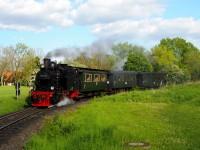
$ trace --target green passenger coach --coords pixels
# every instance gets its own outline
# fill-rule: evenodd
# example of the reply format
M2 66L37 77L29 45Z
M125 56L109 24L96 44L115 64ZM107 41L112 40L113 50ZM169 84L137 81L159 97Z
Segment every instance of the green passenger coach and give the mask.
M80 92L99 91L103 91L107 90L108 85L107 84L108 78L107 76L108 72L106 71L99 70L93 69L95 70L91 69L83 69L85 70L81 69L83 70L79 70L79 74L80 74L79 78L80 84Z

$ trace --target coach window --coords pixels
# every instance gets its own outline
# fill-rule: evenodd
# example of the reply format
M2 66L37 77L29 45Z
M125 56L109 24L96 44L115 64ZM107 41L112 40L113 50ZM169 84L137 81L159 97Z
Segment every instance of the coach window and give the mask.
M92 82L92 74L85 74L85 82Z
M105 74L102 74L101 77L101 81L104 82L106 81L106 77Z
M95 74L94 77L94 82L99 82L100 80L100 74Z

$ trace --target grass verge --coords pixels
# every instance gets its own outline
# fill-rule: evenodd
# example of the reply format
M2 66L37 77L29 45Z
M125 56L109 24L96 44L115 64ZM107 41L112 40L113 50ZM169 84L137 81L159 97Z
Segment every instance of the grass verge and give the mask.
M15 87L13 86L0 86L0 115L6 114L12 112L22 109L26 103L26 99L28 95L28 88L26 87L21 87L21 94L18 99L16 99L15 92Z
M99 150L113 150L132 149L133 147L128 146L128 143L143 142L150 144L151 149L160 150L182 150L191 149L195 150L200 149L200 110L199 106L200 102L200 83L194 83L192 84L181 85L168 87L156 90L149 90L141 91L139 90L115 95L96 98L87 105L83 105L74 112L72 111L67 113L47 120L43 128L39 133L34 135L28 142L25 147L26 150L33 149L41 150L45 149L52 150L58 149L79 150L86 150L90 149ZM135 148L139 150L143 148Z

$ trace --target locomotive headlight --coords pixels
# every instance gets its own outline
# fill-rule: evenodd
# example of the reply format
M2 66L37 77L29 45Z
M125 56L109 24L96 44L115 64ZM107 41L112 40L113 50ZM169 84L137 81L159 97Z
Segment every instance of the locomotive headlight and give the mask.
M54 86L51 86L51 90L54 90Z

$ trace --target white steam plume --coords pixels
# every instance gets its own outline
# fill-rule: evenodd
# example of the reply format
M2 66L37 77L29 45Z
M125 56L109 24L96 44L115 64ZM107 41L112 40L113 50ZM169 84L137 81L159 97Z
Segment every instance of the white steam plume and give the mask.
M68 105L73 104L76 102L74 101L73 100L66 97L64 97L64 99L60 101L60 102L55 105L58 107L60 107Z

